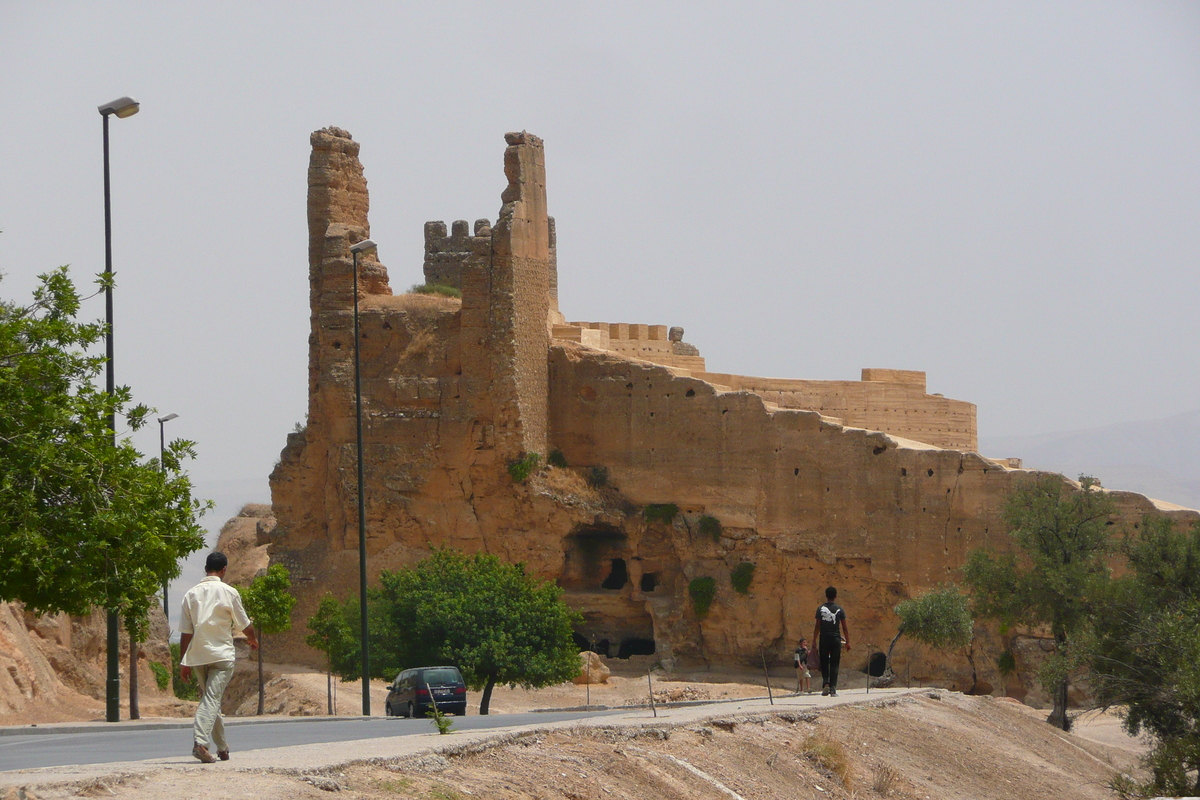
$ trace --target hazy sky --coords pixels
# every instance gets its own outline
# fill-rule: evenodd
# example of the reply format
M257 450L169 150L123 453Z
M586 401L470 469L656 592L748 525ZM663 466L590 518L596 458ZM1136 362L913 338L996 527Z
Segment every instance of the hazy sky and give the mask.
M1178 2L982 3L462 3L344 2L67 3L6 0L0 6L0 141L0 297L25 301L38 273L68 263L81 282L103 269L101 120L95 106L128 93L143 103L138 116L112 122L117 379L141 401L181 416L167 431L199 442L192 475L203 482L266 477L306 404L308 305L305 203L309 132L329 124L347 128L361 144L372 204L372 232L396 290L421 281L423 222L497 216L505 131L526 129L545 138L550 209L558 224L561 305L568 319L683 325L714 371L783 377L857 379L862 366L926 370L929 390L978 404L981 435L1037 433L1164 416L1200 407L1200 4ZM157 425L135 439L147 453L157 449ZM104 316L99 298L85 306L89 318Z

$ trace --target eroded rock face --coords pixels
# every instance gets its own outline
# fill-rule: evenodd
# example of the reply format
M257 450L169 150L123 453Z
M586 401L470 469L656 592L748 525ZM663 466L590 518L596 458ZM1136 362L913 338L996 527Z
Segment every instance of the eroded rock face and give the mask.
M386 271L372 256L360 263L367 551L370 574L412 563L437 546L492 552L564 587L566 599L584 614L579 643L614 656L653 656L668 663L721 665L786 664L799 637L812 635L814 611L831 583L849 614L854 649L843 667L856 670L895 635L895 604L955 576L970 549L1006 544L1000 511L1011 488L1034 475L963 449L948 449L853 426L796 405L811 387L795 382L735 389L737 375L709 381L698 356L675 353L683 334L652 326L565 325L557 309L554 228L546 210L544 144L528 133L508 135L504 163L508 183L496 223L467 234L464 222L445 243L445 226L425 229L438 245L437 268L452 266L463 300L391 294ZM348 133L315 133L310 178L311 318L309 426L291 437L270 480L277 525L255 541L269 541L273 559L290 567L299 596L291 633L275 637L275 658L321 666L320 656L303 645L306 620L326 590L341 598L357 594L357 523L349 246L366 235L365 181ZM860 392L908 386L931 431L942 414L951 440L973 442L974 406L925 394L923 373L867 369ZM963 655L920 653L916 672L958 684L971 678ZM1005 644L984 630L977 644L977 679L1001 687L994 663ZM569 466L543 468L526 483L515 483L506 467L525 453L538 453L543 464L555 449ZM706 614L698 617L688 586L711 577L716 594ZM1134 519L1156 507L1143 496L1114 493L1123 516ZM733 590L730 575L743 561L755 565L746 593ZM1172 511L1179 520L1195 519L1195 512Z
M98 610L88 617L72 617L65 614L37 615L28 612L18 603L0 603L0 725L80 719L104 714L106 668L105 661L106 625L104 612ZM158 690L150 663L155 662L169 668L171 663L167 642L167 621L160 608L152 608L149 640L139 645L138 675L139 681L139 705L142 715L180 715L188 712L188 705L175 699L170 690ZM122 703L124 709L128 708L128 637L123 630L120 638Z

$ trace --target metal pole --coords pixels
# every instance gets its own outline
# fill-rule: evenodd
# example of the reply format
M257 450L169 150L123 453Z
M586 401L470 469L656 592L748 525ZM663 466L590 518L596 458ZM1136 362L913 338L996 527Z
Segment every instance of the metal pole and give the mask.
M165 476L165 422L161 419L159 420L160 430L160 470ZM168 643L170 638L169 619L168 581L164 580L162 584L163 602L163 612L167 620L168 628Z
M111 218L109 149L109 114L102 114L103 128L103 175L105 230L105 260L106 348L106 389L111 403L115 391L114 366L113 296L111 283L112 277ZM111 607L106 610L106 650L106 722L116 722L120 720L119 637L118 615ZM114 448L116 444L115 412L110 408L107 420Z
M647 678L649 690L649 697L650 705L654 717L657 717L657 713L653 693L650 668L647 669Z
M368 634L366 542L362 409L359 315L358 253L352 251L353 267L354 299L353 319L356 416L357 465L360 601L362 688L362 712L364 716L371 716L370 704Z

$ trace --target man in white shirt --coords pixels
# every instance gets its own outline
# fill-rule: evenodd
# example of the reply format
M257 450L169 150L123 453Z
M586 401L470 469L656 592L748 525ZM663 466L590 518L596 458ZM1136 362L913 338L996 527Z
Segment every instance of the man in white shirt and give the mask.
M243 631L252 649L258 649L258 644L251 621L245 611L237 589L222 582L228 562L224 553L212 552L206 559L206 577L183 596L180 620L181 677L186 681L195 673L199 683L201 699L195 715L193 755L205 764L230 759L221 716L221 705L223 694L233 674L235 655L233 640L236 631ZM218 757L212 756L211 747L215 744Z

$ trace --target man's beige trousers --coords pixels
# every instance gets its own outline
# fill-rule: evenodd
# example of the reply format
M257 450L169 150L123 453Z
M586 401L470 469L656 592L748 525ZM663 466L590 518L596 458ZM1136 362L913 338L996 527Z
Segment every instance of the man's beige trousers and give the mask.
M210 752L221 751L228 751L221 714L221 706L223 695L233 675L235 663L231 660L218 662L192 667L199 683L200 693L200 701L196 711L194 722L194 741L208 748Z

